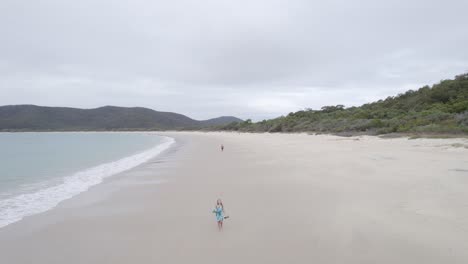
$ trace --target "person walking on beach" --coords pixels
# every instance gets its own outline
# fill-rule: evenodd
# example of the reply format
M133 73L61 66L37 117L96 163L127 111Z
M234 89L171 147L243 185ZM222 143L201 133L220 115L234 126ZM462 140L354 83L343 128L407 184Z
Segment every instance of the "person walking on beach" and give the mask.
M222 143L221 145L221 151L223 152L224 149L224 145Z
M221 199L218 199L214 211L213 209L213 213L215 213L217 224L218 222L218 227L219 231L221 231L223 227L223 221L225 217L224 216L224 207L222 202Z

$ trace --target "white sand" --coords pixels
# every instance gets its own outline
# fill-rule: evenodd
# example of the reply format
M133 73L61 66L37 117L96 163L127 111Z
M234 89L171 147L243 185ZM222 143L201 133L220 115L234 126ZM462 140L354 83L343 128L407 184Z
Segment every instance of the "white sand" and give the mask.
M117 176L43 214L30 217L0 230L0 263L114 263L355 263L468 263L468 150L467 139L381 139L373 137L347 138L323 136L273 134L188 133L165 133L178 139L177 147L152 162ZM214 216L211 212L217 197L222 197L230 218L226 220L224 232L218 232ZM222 154L219 147L222 142L227 147Z

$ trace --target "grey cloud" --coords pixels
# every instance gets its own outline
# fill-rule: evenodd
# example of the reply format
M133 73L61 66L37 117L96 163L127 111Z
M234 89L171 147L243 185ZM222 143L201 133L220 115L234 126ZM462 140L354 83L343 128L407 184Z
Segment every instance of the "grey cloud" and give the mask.
M0 3L0 104L32 103L36 104L93 107L112 104L130 106L139 105L162 110L181 112L199 119L231 114L258 119L280 115L306 107L318 108L323 105L336 104L356 105L448 78L468 70L468 53L465 46L468 41L468 18L465 14L468 7L468 2L463 0L392 1L269 1L265 0L243 1L206 0L202 1L124 1L118 0L90 1L17 1L5 0Z

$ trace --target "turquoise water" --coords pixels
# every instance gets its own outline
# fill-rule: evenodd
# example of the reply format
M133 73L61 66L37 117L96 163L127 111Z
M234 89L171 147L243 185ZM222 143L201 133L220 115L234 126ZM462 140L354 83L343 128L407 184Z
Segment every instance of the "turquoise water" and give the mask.
M146 161L166 149L174 140L148 133L78 133L0 133L0 228L25 216L48 210L60 202L77 194L100 182L106 177L131 168Z

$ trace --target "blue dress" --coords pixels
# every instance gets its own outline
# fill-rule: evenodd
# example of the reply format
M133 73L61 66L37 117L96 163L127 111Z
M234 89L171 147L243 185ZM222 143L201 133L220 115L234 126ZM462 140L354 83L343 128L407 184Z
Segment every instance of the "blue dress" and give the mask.
M223 209L221 206L216 206L215 210L212 212L214 212L216 216L216 219L219 223L219 221L223 221L224 220L224 216Z

